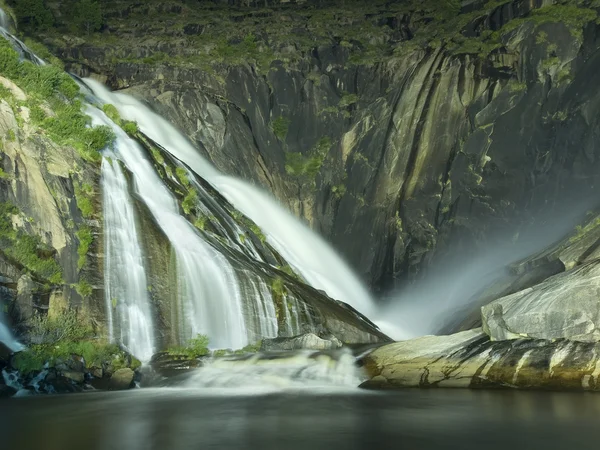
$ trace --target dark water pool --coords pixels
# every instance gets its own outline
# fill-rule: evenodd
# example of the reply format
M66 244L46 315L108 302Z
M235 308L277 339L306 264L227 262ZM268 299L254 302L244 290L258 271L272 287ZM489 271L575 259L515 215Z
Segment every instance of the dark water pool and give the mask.
M222 390L142 389L123 393L95 393L58 396L15 398L0 402L0 450L107 450L252 449L263 450L318 449L492 449L565 450L597 449L600 445L600 395L591 394L450 390L408 390L397 392L305 391L280 391L246 392Z

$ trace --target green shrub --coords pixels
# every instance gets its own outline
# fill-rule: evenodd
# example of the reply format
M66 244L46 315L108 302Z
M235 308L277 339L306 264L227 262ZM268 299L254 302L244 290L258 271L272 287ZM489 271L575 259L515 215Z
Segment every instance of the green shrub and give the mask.
M84 298L88 297L93 293L93 289L89 282L85 280L80 280L75 286L76 291L80 296Z
M198 194L195 189L190 189L184 198L182 202L182 208L186 214L190 214L192 211L196 206L198 202Z
M128 134L130 135L134 135L138 133L139 129L137 123L133 121L124 121L122 125L122 129Z
M77 231L76 235L79 241L78 252L79 257L78 260L78 269L81 270L86 263L87 259L87 254L93 240L93 237L91 228L87 226L83 226Z
M0 249L5 255L24 267L37 276L53 284L62 284L62 270L60 266L54 258L54 250L50 247L42 242L38 236L27 234L21 230L17 230L13 228L11 216L19 213L15 206L8 203L0 203Z
M285 169L288 174L293 176L300 177L305 176L310 179L314 180L322 165L326 156L330 149L332 144L329 137L322 137L315 147L309 152L309 155L305 156L299 153L286 152L286 162Z
M88 183L81 183L83 184L74 183L74 191L77 205L81 212L84 218L90 218L94 216L95 212L94 199L95 193L93 187Z
M32 30L45 30L51 27L54 22L53 16L43 0L16 0L14 7L14 11L17 17L17 20L20 26Z
M271 126L272 131L279 140L284 141L287 135L289 126L291 123L290 119L281 116L272 121Z
M199 334L196 337L191 339L185 347L177 347L169 349L167 352L172 355L177 356L182 356L190 358L196 358L210 354L209 348L208 350L209 340L208 336Z
M184 187L189 188L190 184L189 177L188 179L187 171L182 167L177 167L175 171L176 176Z
M357 94L346 94L340 99L339 106L340 107L347 107L358 102L359 98Z
M0 43L0 74L16 83L29 97L29 106L35 111L31 119L39 126L59 145L72 145L86 161L97 162L101 160L99 151L113 143L115 137L110 128L105 126L95 127L90 127L91 119L83 113L79 87L75 81L60 68L52 65L38 66L28 61L20 61L18 53L12 49L7 41L2 39ZM38 106L42 101L47 103L56 115L48 118Z

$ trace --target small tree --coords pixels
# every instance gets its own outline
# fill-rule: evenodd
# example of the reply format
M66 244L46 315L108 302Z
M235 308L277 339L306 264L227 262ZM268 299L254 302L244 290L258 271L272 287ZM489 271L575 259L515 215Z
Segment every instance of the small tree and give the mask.
M54 22L54 18L52 14L45 4L44 0L18 0L15 5L14 9L19 25L25 28L46 29L52 26Z
M73 18L72 22L75 28L86 33L89 36L92 32L100 30L103 24L103 17L100 3L96 0L80 0L74 5Z

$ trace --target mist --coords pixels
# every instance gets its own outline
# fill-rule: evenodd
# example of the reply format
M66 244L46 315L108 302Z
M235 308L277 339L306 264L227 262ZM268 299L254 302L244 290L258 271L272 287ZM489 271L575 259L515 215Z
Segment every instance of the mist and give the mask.
M577 207L569 206L571 211L558 213L554 210L539 215L527 230L518 230L516 226L507 232L490 238L486 246L467 251L451 247L448 252L449 256L439 260L419 279L412 284L385 294L380 301L380 306L375 316L375 321L382 331L397 340L404 340L430 334L447 334L449 325L461 323L470 313L476 313L484 298L486 303L499 297L485 298L494 287L492 292L499 293L508 288L519 276L510 271L510 265L532 256L557 243L574 231L574 227L585 219L586 212L592 208L593 199L581 200ZM564 271L564 266L555 271Z

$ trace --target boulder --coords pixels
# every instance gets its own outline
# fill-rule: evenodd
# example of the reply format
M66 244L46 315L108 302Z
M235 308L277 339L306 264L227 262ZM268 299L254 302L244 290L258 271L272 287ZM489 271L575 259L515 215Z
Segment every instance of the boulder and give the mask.
M125 390L133 387L134 374L135 375L134 371L129 368L123 368L114 372L111 377L108 387L109 390Z
M600 344L579 342L524 339L510 341L494 342L478 328L448 336L427 336L412 340L384 345L359 360L369 378L360 386L366 388L445 387L481 388L498 388L582 390L600 391Z
M286 351L303 349L320 350L326 350L338 348L342 346L342 344L338 339L333 336L327 339L323 339L312 333L308 333L302 335L291 337L284 337L269 339L263 339L260 350L263 351Z
M558 339L562 338L585 342L597 342L600 338L600 298L598 294L600 287L600 265L597 261L582 265L570 271L558 274L537 285L494 301L482 308L483 330L494 340L516 339L525 337L541 339Z
M60 374L64 377L76 383L80 384L84 382L85 377L83 372L73 371L64 371Z

